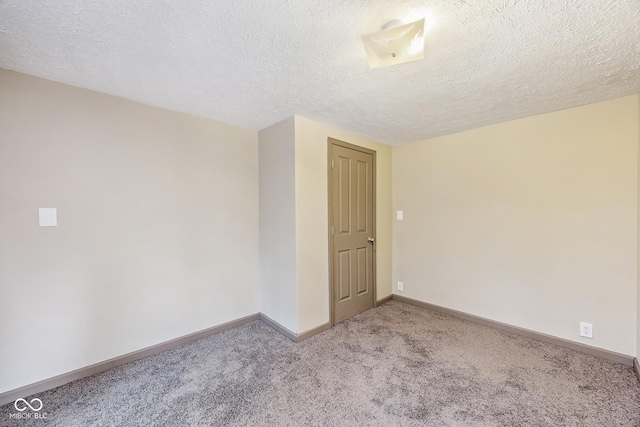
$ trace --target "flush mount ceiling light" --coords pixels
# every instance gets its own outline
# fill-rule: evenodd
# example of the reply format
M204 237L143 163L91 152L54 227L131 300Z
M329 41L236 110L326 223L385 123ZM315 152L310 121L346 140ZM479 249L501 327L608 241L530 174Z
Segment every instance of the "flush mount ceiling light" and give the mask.
M406 24L402 24L398 21L392 21L386 24L381 31L374 33L362 36L362 41L364 45L369 63L371 69L379 68L424 59L424 51L425 19Z

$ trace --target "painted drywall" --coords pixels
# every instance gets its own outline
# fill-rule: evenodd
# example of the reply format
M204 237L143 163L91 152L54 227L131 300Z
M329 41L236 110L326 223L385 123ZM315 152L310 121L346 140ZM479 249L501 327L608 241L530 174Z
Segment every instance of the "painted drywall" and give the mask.
M640 236L638 236L638 244L637 253L638 257L637 266L637 300L636 317L637 321L636 326L636 335L637 333L636 342L636 357L640 360ZM639 152L640 156L640 92L637 97L637 129L638 142ZM638 191L639 209L640 207L640 170L638 176L639 181L638 186ZM640 210L638 213L638 229L640 234ZM640 167L640 159L639 161L639 169Z
M296 267L298 322L299 332L305 332L329 321L328 210L328 178L327 161L329 137L374 150L376 154L377 169L376 174L376 258L377 300L391 295L391 147L351 133L330 127L303 117L295 116L295 183L296 211Z
M509 122L393 148L393 210L404 210L404 221L393 221L393 252L394 280L405 282L401 295L585 344L629 355L636 353L637 270L638 126L637 99L636 95ZM593 323L593 340L579 337L579 321Z
M0 344L0 393L9 390L258 312L258 133L207 120L157 109L101 94L11 72L0 70ZM58 208L58 227L38 228L38 208Z
M259 239L260 253L260 311L291 331L297 332L296 280L295 199L295 151L294 118L292 117L259 132L259 161L260 227Z

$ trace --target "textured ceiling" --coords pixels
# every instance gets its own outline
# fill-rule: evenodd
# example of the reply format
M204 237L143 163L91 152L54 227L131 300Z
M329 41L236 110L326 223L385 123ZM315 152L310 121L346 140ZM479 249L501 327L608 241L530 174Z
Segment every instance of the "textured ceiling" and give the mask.
M157 106L258 130L297 114L393 145L513 119L631 94L640 91L640 0L271 0L140 0L0 0L0 67ZM370 71L359 35L379 30L386 22L397 18L406 22L427 16L428 25L425 60Z

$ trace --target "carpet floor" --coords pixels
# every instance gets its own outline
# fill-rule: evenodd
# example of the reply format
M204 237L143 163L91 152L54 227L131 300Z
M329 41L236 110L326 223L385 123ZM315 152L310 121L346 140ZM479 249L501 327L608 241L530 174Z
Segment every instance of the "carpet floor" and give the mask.
M383 305L344 322L297 345L258 321L145 358L37 395L43 402L47 420L10 419L9 415L16 412L12 404L0 406L0 426L9 426L315 426L640 426L640 383L630 367L395 301Z

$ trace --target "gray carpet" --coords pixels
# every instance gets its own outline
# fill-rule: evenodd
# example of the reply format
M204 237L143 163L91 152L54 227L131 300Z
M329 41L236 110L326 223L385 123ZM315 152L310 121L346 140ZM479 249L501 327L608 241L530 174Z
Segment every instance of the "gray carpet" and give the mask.
M340 324L297 345L259 321L104 372L37 395L44 403L47 420L9 420L9 414L16 412L12 404L0 407L0 426L40 425L45 426L309 426L635 426L640 426L640 384L631 368L594 357L393 301Z

